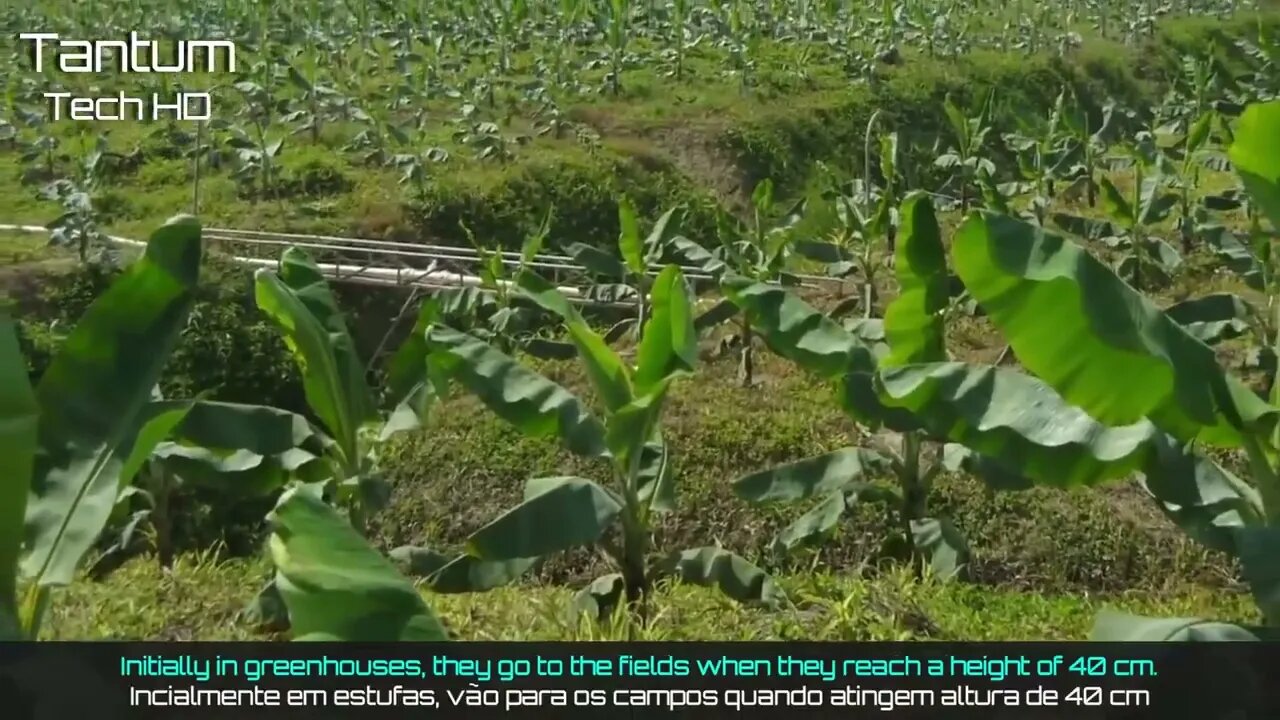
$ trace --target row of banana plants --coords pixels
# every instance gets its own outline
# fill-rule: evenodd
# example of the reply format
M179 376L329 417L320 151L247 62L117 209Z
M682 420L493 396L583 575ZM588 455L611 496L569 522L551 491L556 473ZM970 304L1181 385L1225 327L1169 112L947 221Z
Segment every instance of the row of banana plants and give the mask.
M930 196L912 192L898 209L899 230L893 250L900 291L881 318L837 322L789 292L787 273L775 263L802 208L773 233L757 224L732 246L710 252L670 233L666 216L645 242L625 231L617 265L640 273L665 245L714 276L748 332L758 333L773 351L832 383L838 403L874 442L756 472L733 482L738 496L753 503L819 500L774 540L781 552L830 532L854 504L873 503L885 507L919 571L952 578L964 574L970 551L959 527L929 511L931 485L940 472L964 470L998 491L1085 487L1136 475L1159 507L1194 538L1241 561L1267 625L1247 628L1195 619L1150 619L1108 614L1099 619L1095 636L1110 639L1268 638L1277 620L1274 519L1280 516L1280 440L1275 390L1265 399L1217 363L1197 316L1162 311L1107 265L1037 222L987 210L971 212L946 249ZM439 592L477 591L511 582L549 554L577 546L599 546L619 570L585 587L576 606L607 610L622 597L642 615L651 577L662 573L717 587L739 600L781 605L787 598L757 566L719 548L661 554L646 568L651 514L671 509L676 486L657 414L673 380L693 368L700 319L723 309L694 314L678 269L670 267L645 291L652 312L640 340L635 368L623 361L554 288L527 270L516 281L522 297L561 318L607 415L600 423L573 394L470 335L421 320L422 343L413 351L439 386L452 379L528 435L559 437L575 454L611 460L614 488L579 478L530 479L523 502L473 534L463 555L451 558L416 547L396 550ZM1280 159L1271 139L1280 128L1280 102L1250 107L1235 128L1229 156L1254 204L1275 221L1280 217ZM954 309L953 276L1006 338L1022 369L953 361L946 348L946 321ZM1210 450L1242 450L1250 462L1250 483L1221 465ZM765 184L754 199L757 209L771 204Z
M1094 637L1113 640L1274 638L1280 612L1280 397L1273 379L1265 398L1230 373L1184 320L1162 310L1082 248L1031 222L983 209L967 215L946 252L928 196L914 193L905 200L895 258L901 292L884 313L882 343L871 343L781 288L742 277L725 278L724 290L749 316L772 350L835 384L837 400L851 417L868 427L887 429L902 439L898 448L848 448L748 476L734 483L739 496L757 502L826 498L782 533L777 542L789 545L830 529L854 501L889 503L919 561L949 575L961 570L968 549L958 529L926 512L930 481L940 468L964 468L996 490L1088 486L1137 473L1158 508L1193 538L1238 560L1265 622L1253 628L1193 618L1141 618L1109 612L1097 620ZM1250 106L1236 127L1229 157L1254 204L1280 228L1280 102ZM952 270L1008 342L1022 369L953 361L945 350L945 330ZM1248 478L1241 478L1214 460L1213 451L1240 451L1248 460ZM930 465L922 449L931 444L936 451Z

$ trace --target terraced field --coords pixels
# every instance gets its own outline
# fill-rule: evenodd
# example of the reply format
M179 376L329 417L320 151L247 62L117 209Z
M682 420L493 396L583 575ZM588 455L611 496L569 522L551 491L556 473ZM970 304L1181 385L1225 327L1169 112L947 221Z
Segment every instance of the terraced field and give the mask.
M1096 628L1111 638L1265 636L1276 619L1273 564L1279 496L1273 247L1280 210L1280 8L1219 0L1058 2L472 1L179 5L166 0L107 1L4 9L0 72L0 224L48 227L47 235L0 229L0 284L11 298L0 337L2 438L0 530L0 631L25 637L194 639L267 637L1021 639L1086 637L1099 611L1134 613ZM321 268L369 260L333 239L253 249L273 267L239 265L210 228L375 239L420 273L448 247L467 283L419 290L327 281ZM1170 629L1163 616L1213 618ZM148 240L145 252L112 236Z

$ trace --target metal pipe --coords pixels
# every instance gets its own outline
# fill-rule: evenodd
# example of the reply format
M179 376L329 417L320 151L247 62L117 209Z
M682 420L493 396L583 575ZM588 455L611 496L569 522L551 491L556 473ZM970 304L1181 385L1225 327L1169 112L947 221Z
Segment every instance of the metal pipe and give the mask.
M222 238L218 236L241 236L235 240L257 240L269 244L283 244L277 238L308 242L325 241L353 245L366 245L373 248L384 249L403 248L408 250L428 253L433 257L452 255L467 259L480 260L480 251L472 248L368 239L326 235L314 235L220 228L207 228L204 233L210 238L232 240L232 237ZM564 269L583 270L571 256L547 253L540 253L534 262L565 263ZM494 253L502 257L505 265L518 265L523 256L520 252L495 250ZM795 274L798 279L821 285L839 283L838 279L804 274ZM696 266L680 266L687 276L702 279L714 279ZM650 276L656 276L657 271L650 271ZM549 268L562 266L544 265Z
M404 271L417 272L410 269L363 266L361 270L368 278L381 280L382 284L397 285L414 284L441 289L456 287L483 287L483 281L479 277L439 270L425 271L407 283L401 282ZM257 267L278 268L278 260L237 256L232 255L230 259L237 264ZM41 226L0 224L0 231L9 231L48 234L50 230ZM587 300L579 288L559 287L559 291L572 299L580 299L593 306L626 306L618 304L597 303ZM321 272L339 280L347 279L341 273L339 264L316 263ZM117 244L134 247L145 247L146 243L113 235L104 235L108 240ZM515 285L507 281L497 281L505 287L510 288ZM448 283L442 286L431 283Z

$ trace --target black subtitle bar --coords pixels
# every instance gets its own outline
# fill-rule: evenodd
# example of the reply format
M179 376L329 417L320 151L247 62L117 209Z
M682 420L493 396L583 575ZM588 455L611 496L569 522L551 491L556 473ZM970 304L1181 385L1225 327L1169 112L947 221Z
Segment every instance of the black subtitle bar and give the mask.
M514 718L901 718L1198 718L1280 718L1280 644L1262 643L981 643L433 643L429 644L231 643L0 643L0 704L5 718L67 717L120 718Z

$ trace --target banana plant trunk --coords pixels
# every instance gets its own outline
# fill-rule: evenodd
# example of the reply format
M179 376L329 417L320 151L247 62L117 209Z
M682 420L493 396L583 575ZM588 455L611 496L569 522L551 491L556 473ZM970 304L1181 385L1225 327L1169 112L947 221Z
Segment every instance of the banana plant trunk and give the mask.
M648 620L648 603L651 587L650 578L645 565L649 544L648 534L642 523L636 520L635 512L625 512L623 519L623 532L621 553L618 559L622 576L627 608L639 621L642 626L646 625ZM627 499L628 505L638 505L639 500L632 492ZM634 632L634 625L628 623L629 633Z
M906 540L911 549L912 565L917 578L923 578L925 559L915 546L912 523L927 517L927 504L928 490L920 460L922 452L922 437L917 433L908 433L903 436L902 466L899 478L902 490L901 520Z
M152 476L155 481L154 499L155 503L151 516L151 521L156 535L155 542L157 560L161 568L168 569L172 568L174 557L173 534L173 519L171 510L173 490L169 476L161 469L155 468Z
M877 271L871 243L866 242L861 257L861 270L864 278L863 293L863 317L868 320L874 316L874 307L877 296L875 283ZM896 240L891 239L888 243L892 246ZM892 257L892 247L889 255Z
M754 383L754 357L753 353L754 333L750 319L744 319L740 357L739 377L743 388L751 388Z
M201 155L203 151L204 134L205 122L197 122L196 127L196 134L195 149L193 155L193 175L192 198L192 215L199 217L200 207L201 165Z

